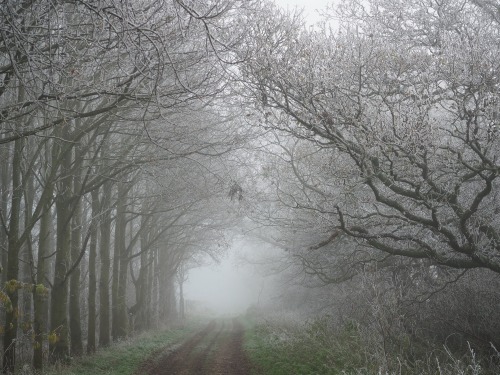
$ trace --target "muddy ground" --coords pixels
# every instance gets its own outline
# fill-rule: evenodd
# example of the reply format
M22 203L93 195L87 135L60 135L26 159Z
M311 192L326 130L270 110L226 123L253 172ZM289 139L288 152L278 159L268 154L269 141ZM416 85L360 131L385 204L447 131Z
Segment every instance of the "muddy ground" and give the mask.
M145 361L138 371L137 375L230 375L250 375L250 363L242 347L244 330L242 324L236 319L230 320L212 320L207 326L190 337L182 343L174 347L168 347Z

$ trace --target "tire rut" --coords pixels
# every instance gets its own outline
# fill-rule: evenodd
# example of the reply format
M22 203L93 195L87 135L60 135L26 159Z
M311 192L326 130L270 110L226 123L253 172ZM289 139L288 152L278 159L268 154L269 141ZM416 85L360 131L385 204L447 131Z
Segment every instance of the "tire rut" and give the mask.
M136 373L136 375L142 375L146 374L150 375L169 374L181 374L180 370L185 366L184 359L189 357L191 354L205 338L207 336L216 328L216 321L212 319L202 331L198 332L186 341L180 345L174 348L170 347L148 359L139 369ZM166 360L170 363L169 367L164 367L163 364Z
M140 368L136 375L220 375L224 374L231 375L248 375L250 371L250 365L242 346L244 331L243 326L236 318L231 321L223 320L217 321L213 320L202 330L177 347L164 350L160 355L155 355L148 359Z
M208 355L209 357L210 352L214 350L225 325L223 321L218 330L212 339L207 345L205 349L199 354L195 358L192 363L190 370L186 372L187 369L184 369L184 372L179 372L179 374L186 374L184 375L193 374L205 374L206 372L205 368L207 361Z

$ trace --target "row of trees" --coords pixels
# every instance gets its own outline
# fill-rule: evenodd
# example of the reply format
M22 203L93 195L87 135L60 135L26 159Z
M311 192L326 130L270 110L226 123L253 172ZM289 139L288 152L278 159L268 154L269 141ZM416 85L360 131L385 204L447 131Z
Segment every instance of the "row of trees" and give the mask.
M496 304L500 299L497 289L500 270L499 174L500 140L498 132L500 94L499 59L499 7L492 2L463 0L425 1L350 0L324 11L324 23L306 28L297 14L264 15L252 20L250 54L241 68L245 96L253 98L254 107L247 106L247 116L267 132L265 153L259 158L261 194L267 205L256 205L255 219L271 228L260 236L288 252L283 268L291 271L300 284L312 287L331 285L320 292L307 289L300 304L317 312L334 312L332 319L340 327L353 321L362 326L366 337L376 337L366 348L381 349L376 353L381 372L397 371L397 357L411 342L411 364L424 359L417 349L425 342L430 353L438 345L460 342L460 349L467 349L466 340L494 355L499 346ZM293 300L301 299L294 288Z
M430 295L472 272L476 286L500 273L498 127L499 80L498 9L492 2L479 0L408 1L346 0L339 8L326 11L324 24L306 28L299 14L284 13L265 1L216 0L204 2L173 0L74 2L44 0L29 2L7 1L0 9L0 159L7 160L0 172L2 273L5 284L4 372L13 372L21 328L32 333L35 367L41 368L48 340L51 361L82 353L85 330L88 352L128 334L131 328L146 329L175 315L175 275L182 285L185 270L205 252L215 256L225 245L222 227L236 223L226 205L238 203L260 228L270 228L270 233L257 235L284 249L310 276L324 284L333 284L386 270L378 287L390 286L398 297ZM80 312L88 310L88 323L82 328Z
M241 4L230 1L211 1L193 6L182 1L73 2L43 0L39 1L6 1L0 7L0 161L1 226L0 235L4 290L1 295L5 314L3 321L3 373L14 372L21 343L26 343L36 369L41 369L47 355L52 363L83 354L85 341L87 353L126 336L133 330L144 330L172 321L177 313L175 280L178 271L199 260L201 253L217 258L225 247L223 228L231 215L215 203L227 200L233 166L227 156L245 140L245 133L234 128L234 117L215 102L224 95L230 49L239 36L235 33L221 41L234 19L232 15Z

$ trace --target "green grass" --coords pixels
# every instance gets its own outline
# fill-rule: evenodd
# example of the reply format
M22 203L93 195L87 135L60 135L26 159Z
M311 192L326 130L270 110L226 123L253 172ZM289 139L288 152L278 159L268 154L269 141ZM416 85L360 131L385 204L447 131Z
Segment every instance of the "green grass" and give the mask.
M471 347L467 353L453 353L445 347L439 346L422 347L417 358L409 357L407 346L403 344L405 337L399 338L400 346L392 345L384 358L379 347L374 347L363 337L359 326L350 322L340 329L330 326L327 316L299 324L278 320L271 322L260 323L247 319L244 345L254 368L253 375L368 375L380 373L395 375L405 374L410 375L475 375L500 374L500 353L495 352L491 358L479 356Z
M60 366L49 368L42 373L47 375L131 375L135 373L140 365L150 356L156 351L164 347L179 341L199 326L197 323L192 323L183 328L178 328L155 333L146 333L138 336L138 337L115 344L108 348L102 349L93 355L75 359L68 365Z
M292 374L303 375L333 375L340 374L344 371L348 372L356 367L361 366L363 361L356 353L359 353L357 333L353 327L349 327L340 335L334 339L325 327L326 321L318 320L307 323L300 327L287 326L287 327L274 324L255 324L247 323L247 330L245 336L245 348L254 367L254 375L262 374L269 375L288 375ZM335 340L340 339L342 346Z

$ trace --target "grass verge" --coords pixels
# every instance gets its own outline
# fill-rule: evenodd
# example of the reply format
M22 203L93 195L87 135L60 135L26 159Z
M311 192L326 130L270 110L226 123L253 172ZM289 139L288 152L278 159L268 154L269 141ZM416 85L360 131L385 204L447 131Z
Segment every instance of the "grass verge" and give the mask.
M255 323L247 318L244 346L255 370L251 375L370 375L375 374L400 375L479 375L500 374L500 354L494 347L490 357L479 356L469 343L469 350L464 353L455 353L446 347L437 345L419 348L412 353L402 344L399 348L392 345L390 351L382 352L380 344L354 323L350 323L338 329L330 325L328 315L304 322L287 322L285 319Z
M68 365L60 365L49 368L42 373L46 375L131 375L135 373L140 365L150 356L159 350L180 340L200 326L199 323L191 323L182 328L177 328L154 333L145 333L131 339L114 344L107 348L101 349L93 355L75 359Z
M308 374L334 375L341 373L354 365L360 365L360 360L355 353L359 352L354 347L358 345L357 339L353 332L346 332L343 342L346 350L339 350L332 344L332 340L325 329L323 321L309 323L301 327L281 327L275 324L263 323L253 323L247 320L244 346L253 365L255 375L265 374L270 375Z

